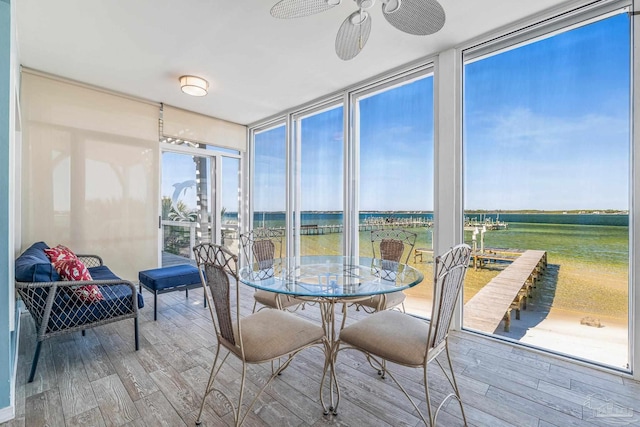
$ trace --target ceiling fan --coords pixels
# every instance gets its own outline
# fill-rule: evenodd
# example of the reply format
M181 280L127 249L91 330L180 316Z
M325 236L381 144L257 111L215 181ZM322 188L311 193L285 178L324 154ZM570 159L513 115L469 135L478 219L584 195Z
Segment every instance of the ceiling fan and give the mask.
M430 35L440 30L445 22L445 12L441 5L435 0L381 0L383 17L394 27L406 33L417 35ZM364 47L369 37L371 29L371 17L368 10L375 5L376 0L354 0L358 8L345 19L338 31L335 44L336 54L343 60L353 59ZM303 17L322 12L341 4L342 0L281 0L272 7L270 12L273 17L285 19Z

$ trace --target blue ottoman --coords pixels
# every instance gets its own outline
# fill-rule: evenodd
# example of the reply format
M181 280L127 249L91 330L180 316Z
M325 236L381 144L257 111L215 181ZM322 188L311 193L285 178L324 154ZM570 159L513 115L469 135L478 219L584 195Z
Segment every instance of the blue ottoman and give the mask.
M139 281L140 293L142 293L142 287L154 293L154 321L157 320L157 295L163 293L179 290L185 290L188 299L188 290L194 288L202 286L199 272L196 267L188 264L182 265L178 265L147 270L139 272ZM203 305L207 307L206 296Z

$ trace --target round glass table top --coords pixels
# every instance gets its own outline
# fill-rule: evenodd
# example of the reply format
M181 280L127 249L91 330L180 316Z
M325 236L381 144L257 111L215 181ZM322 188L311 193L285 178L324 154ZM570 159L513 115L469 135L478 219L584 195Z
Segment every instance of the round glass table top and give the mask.
M297 258L286 258L256 262L240 269L239 276L241 282L255 288L278 293L310 297L343 298L375 295L404 290L420 283L424 277L420 271L408 265L390 261L361 257L321 256L304 256Z

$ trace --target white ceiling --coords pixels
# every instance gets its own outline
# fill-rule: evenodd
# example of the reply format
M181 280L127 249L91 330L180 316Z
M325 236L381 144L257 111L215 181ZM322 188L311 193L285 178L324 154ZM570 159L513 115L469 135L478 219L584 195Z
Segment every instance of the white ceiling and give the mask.
M445 27L433 36L414 36L398 31L385 21L378 3L372 10L372 32L365 48L354 60L344 62L334 52L335 36L342 22L356 7L352 0L343 0L342 4L326 12L303 18L282 20L271 17L269 11L275 0L18 0L17 8L18 53L23 66L153 101L164 103L242 124L248 124L346 87L390 69L455 46L513 22L575 0L440 0L447 17ZM182 94L177 78L185 74L198 75L208 80L211 87L208 96L197 98Z

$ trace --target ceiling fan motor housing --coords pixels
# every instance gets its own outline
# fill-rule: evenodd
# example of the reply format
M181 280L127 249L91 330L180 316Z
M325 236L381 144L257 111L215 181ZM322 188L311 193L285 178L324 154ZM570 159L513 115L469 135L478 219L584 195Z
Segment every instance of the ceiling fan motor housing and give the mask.
M363 9L367 9L372 7L375 3L375 0L356 0L356 2L359 8Z
M383 12L388 14L396 12L400 9L402 0L383 0Z

